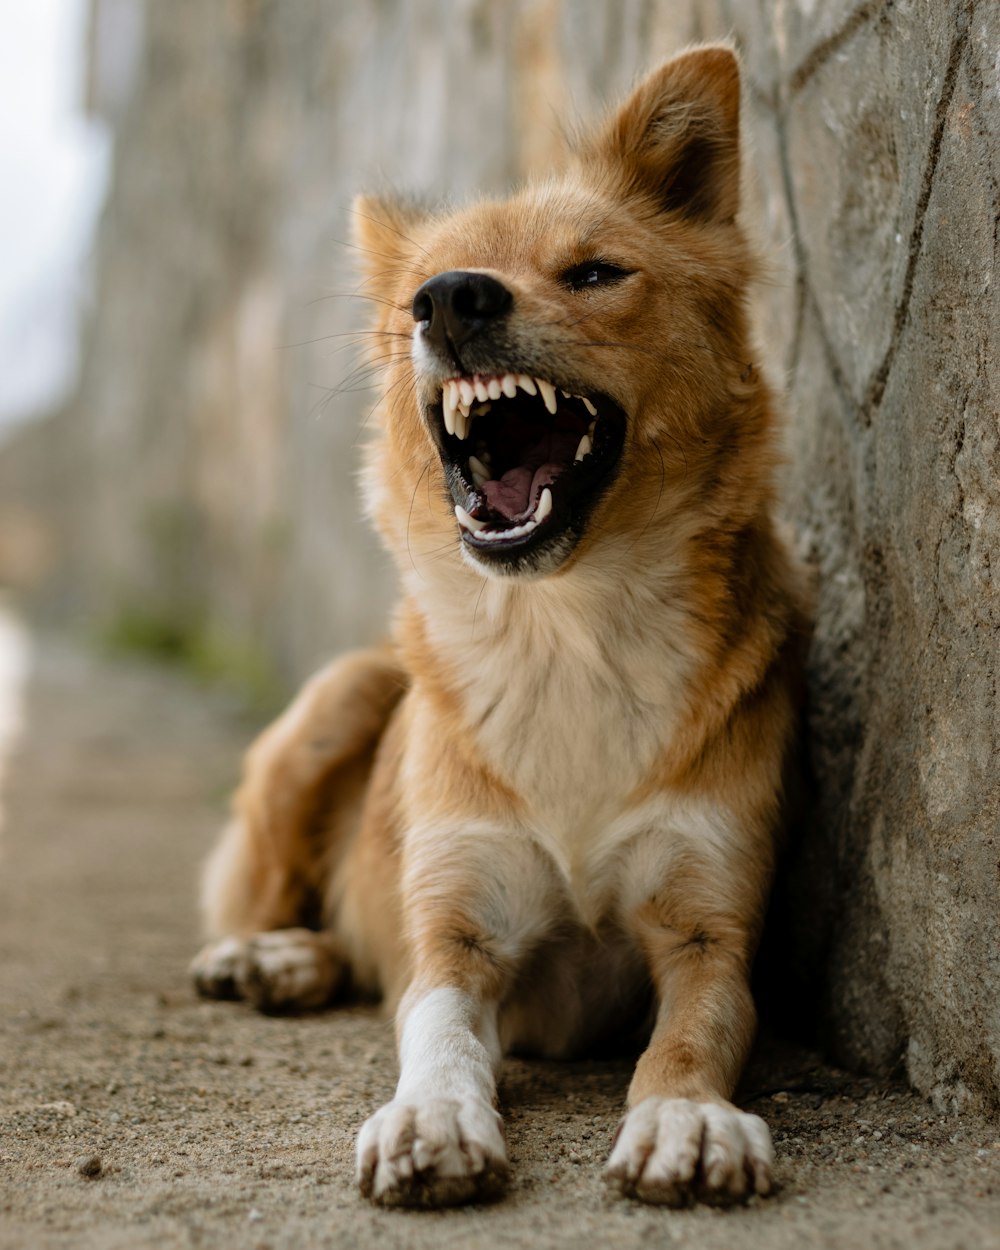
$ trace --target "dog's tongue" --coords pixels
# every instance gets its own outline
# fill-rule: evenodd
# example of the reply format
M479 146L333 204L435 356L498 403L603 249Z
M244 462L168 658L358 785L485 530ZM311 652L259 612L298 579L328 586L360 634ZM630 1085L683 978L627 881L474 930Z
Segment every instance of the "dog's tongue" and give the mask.
M487 480L481 488L490 509L508 520L516 522L527 518L534 503L544 486L551 484L564 468L565 464L550 462L533 469L525 464L507 471L500 480Z
M507 520L515 523L527 519L543 488L555 481L571 462L579 440L579 435L571 431L551 429L533 446L523 453L523 463L510 469L498 480L487 480L481 488L490 509Z

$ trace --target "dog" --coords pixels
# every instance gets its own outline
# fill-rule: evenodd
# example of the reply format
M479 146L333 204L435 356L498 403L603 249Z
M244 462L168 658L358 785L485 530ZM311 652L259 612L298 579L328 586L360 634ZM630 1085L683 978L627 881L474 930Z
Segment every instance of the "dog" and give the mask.
M729 1202L771 1190L774 1153L765 1122L731 1103L756 1027L749 981L781 840L786 776L794 758L807 602L802 575L775 521L777 400L753 362L746 296L758 265L740 220L740 67L730 47L706 44L664 62L597 128L574 142L562 172L502 199L435 213L392 198L360 198L356 230L377 315L370 354L384 378L362 480L368 513L397 561L403 592L390 644L343 657L316 676L250 750L233 820L207 865L203 896L210 941L193 966L202 994L246 998L264 1010L319 1008L345 989L381 994L395 1012L401 1069L396 1096L364 1123L356 1148L360 1190L381 1204L439 1206L497 1196L508 1169L495 1080L505 1052L571 1056L646 1024L648 1044L638 1060L605 1175L622 1193L650 1203Z

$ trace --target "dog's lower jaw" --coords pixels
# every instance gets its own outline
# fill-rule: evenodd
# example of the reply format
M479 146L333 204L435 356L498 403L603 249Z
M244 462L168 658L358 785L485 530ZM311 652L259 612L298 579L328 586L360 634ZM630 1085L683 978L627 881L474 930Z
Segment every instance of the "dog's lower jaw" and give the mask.
M480 558L475 549L465 538L460 528L458 538L462 559L466 565L480 575L497 581L508 582L515 580L524 581L538 581L563 570L574 553L576 538L575 534L564 532L558 536L541 551L533 550L520 557L501 562L493 559Z
M496 1093L495 1075L500 1059L496 1003L483 1004L476 996L456 988L440 987L428 990L411 989L401 1006L400 1075L395 1098L366 1121L357 1142L357 1180L362 1193L385 1206L438 1207L498 1199L505 1187L507 1159L500 1117L493 1105Z

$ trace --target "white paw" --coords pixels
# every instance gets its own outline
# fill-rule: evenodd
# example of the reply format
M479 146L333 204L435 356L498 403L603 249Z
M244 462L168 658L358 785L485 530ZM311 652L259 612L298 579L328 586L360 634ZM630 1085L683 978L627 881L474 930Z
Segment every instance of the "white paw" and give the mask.
M228 937L208 944L195 956L190 965L190 972L199 993L206 997L217 999L237 999L242 996L239 986L245 978L247 959L247 941L234 937Z
M437 1099L410 1103L398 1099L381 1108L362 1127L357 1144L357 1181L363 1194L385 1205L438 1207L497 1198L502 1192L508 1167L500 1117L492 1107L479 1099Z
M606 1179L623 1193L648 1202L680 1206L692 1200L720 1203L735 1202L750 1195L770 1192L774 1154L768 1128L761 1118L726 1105L649 1097L633 1109L624 1119L605 1171Z
M248 939L226 938L205 947L193 961L191 969L197 989L205 996L216 998L245 998L262 1011L309 1010L328 1003L343 979L347 967L336 955L328 936L304 929L286 929L262 933Z

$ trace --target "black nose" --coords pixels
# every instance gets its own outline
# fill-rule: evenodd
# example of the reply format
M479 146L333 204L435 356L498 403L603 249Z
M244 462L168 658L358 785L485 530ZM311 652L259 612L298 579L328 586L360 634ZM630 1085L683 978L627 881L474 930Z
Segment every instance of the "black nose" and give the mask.
M414 319L424 323L424 334L432 345L446 349L450 346L457 349L485 327L503 317L513 305L512 293L501 282L487 275L468 271L454 270L436 275L423 284L415 294L412 309Z

